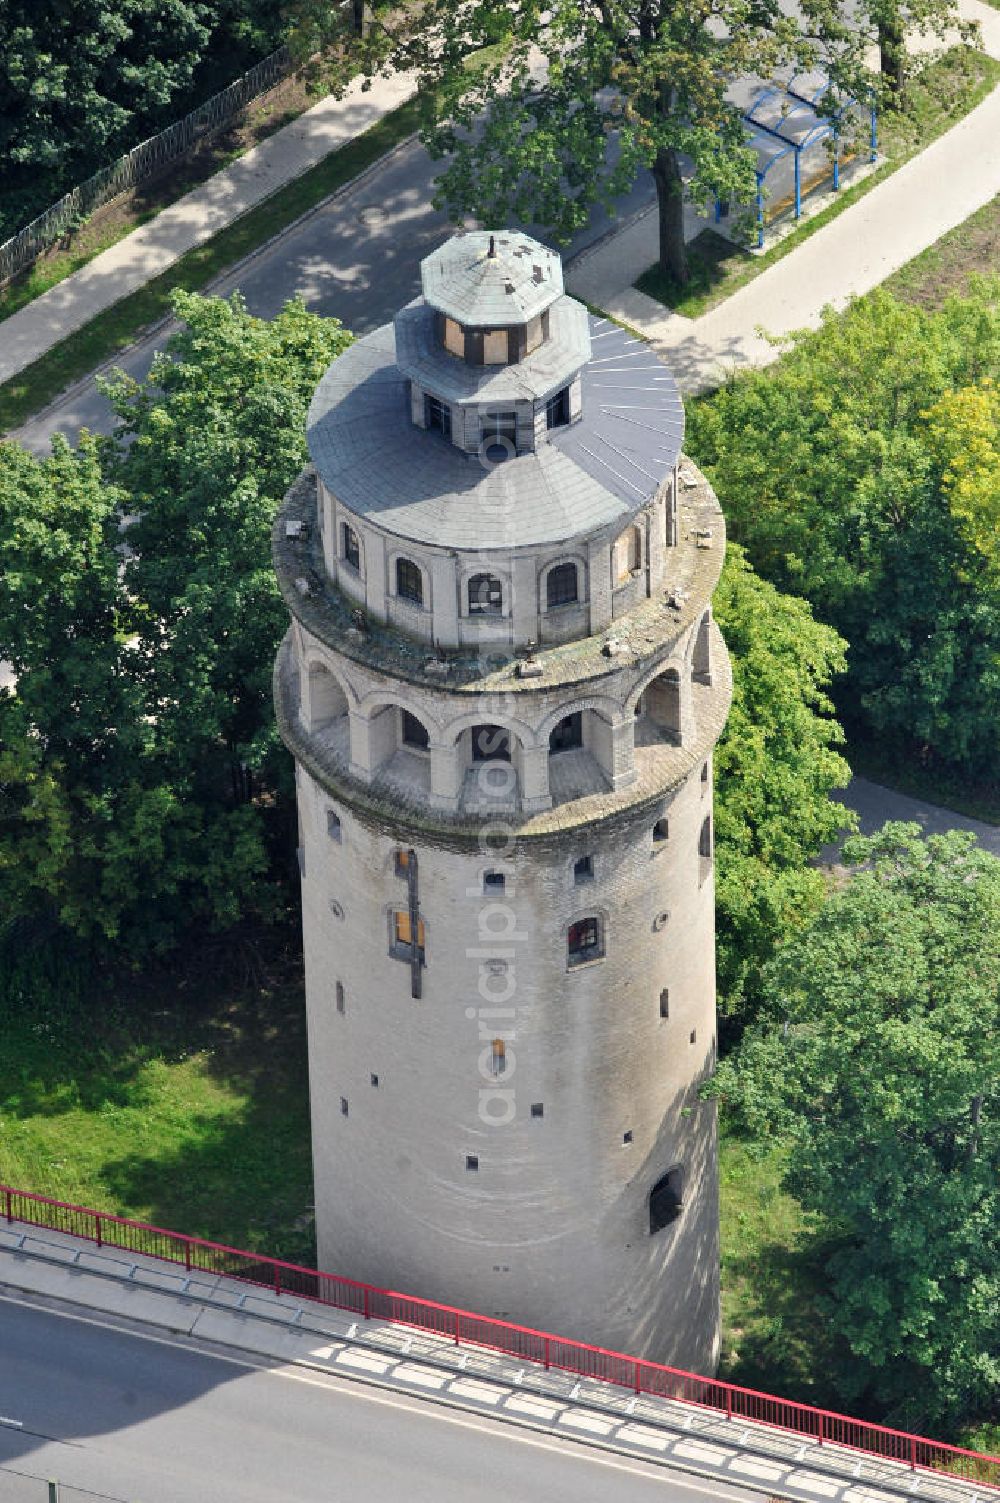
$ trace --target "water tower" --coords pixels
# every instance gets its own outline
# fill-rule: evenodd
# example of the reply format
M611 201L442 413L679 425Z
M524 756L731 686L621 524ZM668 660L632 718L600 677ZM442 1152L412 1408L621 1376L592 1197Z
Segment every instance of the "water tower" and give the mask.
M718 1354L718 1203L715 1107L697 1098L715 1051L712 753L730 705L730 667L710 606L724 557L724 522L711 487L682 453L683 408L672 376L644 344L566 295L559 256L521 233L460 233L422 263L422 296L333 361L314 394L307 431L312 463L291 490L275 526L275 560L292 621L276 666L280 730L296 761L319 1266L354 1277L706 1372Z

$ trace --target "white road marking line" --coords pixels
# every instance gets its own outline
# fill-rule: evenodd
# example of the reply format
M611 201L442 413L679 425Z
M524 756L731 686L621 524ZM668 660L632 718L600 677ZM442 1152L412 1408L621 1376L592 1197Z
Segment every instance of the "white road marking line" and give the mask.
M288 1378L311 1386L334 1390L340 1395L392 1408L399 1408L461 1428L493 1436L501 1435L534 1449L548 1451L628 1474L662 1482L664 1468L643 1463L642 1459L623 1457L619 1460L592 1452L580 1452L573 1448L572 1437L565 1437L563 1444L524 1433L514 1425L504 1429L502 1421L484 1422L474 1417L452 1415L405 1395L398 1395L379 1384L376 1393L374 1381L369 1388L355 1387L346 1381L337 1382L335 1374L310 1376L298 1370L254 1361L248 1357L234 1357L214 1352L202 1352L193 1344L132 1330L108 1321L104 1321L1 1294L0 1301L160 1345L269 1376ZM684 1477L671 1476L672 1485L682 1490L699 1493L718 1500L720 1485L702 1486ZM758 1500L762 1495L733 1486L726 1494L742 1500Z

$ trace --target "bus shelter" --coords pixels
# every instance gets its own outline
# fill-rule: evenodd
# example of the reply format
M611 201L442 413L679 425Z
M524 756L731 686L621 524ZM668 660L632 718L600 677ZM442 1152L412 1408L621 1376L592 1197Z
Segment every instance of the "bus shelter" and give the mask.
M739 105L749 141L757 156L756 181L757 247L763 247L765 190L773 205L772 218L791 209L796 219L801 216L803 196L832 174L833 191L839 190L844 137L850 127L857 127L862 110L855 98L844 98L833 113L819 105L830 90L829 80L819 75L799 75L786 82L759 86ZM868 138L869 161L877 157L877 116L874 98L869 107ZM716 217L721 219L721 206L717 205Z

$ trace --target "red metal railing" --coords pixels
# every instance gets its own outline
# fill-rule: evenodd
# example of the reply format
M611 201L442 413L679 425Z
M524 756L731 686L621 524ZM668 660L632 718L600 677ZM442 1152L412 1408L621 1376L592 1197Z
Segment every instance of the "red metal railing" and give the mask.
M586 1344L559 1336L167 1230L0 1185L0 1214L8 1221L42 1227L180 1265L187 1270L223 1275L349 1311L363 1318L387 1320L435 1332L450 1339L503 1352L540 1365L714 1410L730 1418L792 1431L818 1443L836 1445L924 1470L950 1473L989 1488L1000 1489L1000 1457L983 1454Z

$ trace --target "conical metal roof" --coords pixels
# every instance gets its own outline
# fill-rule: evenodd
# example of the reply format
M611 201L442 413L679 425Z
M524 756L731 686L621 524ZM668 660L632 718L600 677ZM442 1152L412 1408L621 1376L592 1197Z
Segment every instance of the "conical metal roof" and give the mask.
M527 235L509 231L470 231L454 236L421 263L422 293L428 304L467 327L488 328L525 324L548 308L563 292L562 264L558 254Z

